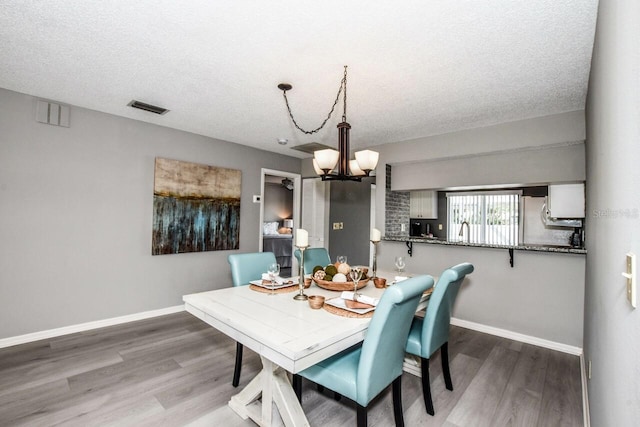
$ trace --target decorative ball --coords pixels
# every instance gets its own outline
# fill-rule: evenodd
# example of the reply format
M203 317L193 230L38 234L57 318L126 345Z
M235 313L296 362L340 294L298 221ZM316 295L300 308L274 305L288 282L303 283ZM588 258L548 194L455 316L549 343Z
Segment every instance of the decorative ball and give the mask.
M350 273L351 268L349 264L345 263L341 263L338 267L337 269L338 273L341 273L345 275L345 276Z
M322 280L325 278L326 274L324 270L317 270L313 275L314 278L318 280Z
M333 276L333 282L342 283L343 283L347 282L347 278L345 274L341 273L338 273Z
M331 265L329 265L323 270L327 273L326 274L334 276L338 272L335 266Z

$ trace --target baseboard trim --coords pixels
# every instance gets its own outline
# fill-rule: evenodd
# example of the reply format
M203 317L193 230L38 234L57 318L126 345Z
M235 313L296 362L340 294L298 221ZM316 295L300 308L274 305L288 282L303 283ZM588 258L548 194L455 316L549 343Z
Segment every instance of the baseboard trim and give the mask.
M42 331L8 338L0 339L0 348L4 348L36 341L79 332L126 323L179 312L184 310L184 305L179 305L160 309L143 312L112 318L95 321Z
M590 414L589 407L588 390L587 381L588 381L586 364L584 356L584 352L580 356L581 373L582 389L583 413L583 421L584 427L590 427Z
M522 334L481 324L456 318L451 318L451 324L457 326L493 335L550 349L578 356L581 356L583 352L583 348L568 345L556 342Z

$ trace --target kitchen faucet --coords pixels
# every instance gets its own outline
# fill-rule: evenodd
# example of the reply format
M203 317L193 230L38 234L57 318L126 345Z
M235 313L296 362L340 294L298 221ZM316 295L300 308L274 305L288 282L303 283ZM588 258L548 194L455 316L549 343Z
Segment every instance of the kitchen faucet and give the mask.
M464 226L466 225L467 229L467 243L471 242L470 241L470 228L469 224L466 220L461 223L461 227L459 232L459 236L462 237L463 237L461 240L464 242Z

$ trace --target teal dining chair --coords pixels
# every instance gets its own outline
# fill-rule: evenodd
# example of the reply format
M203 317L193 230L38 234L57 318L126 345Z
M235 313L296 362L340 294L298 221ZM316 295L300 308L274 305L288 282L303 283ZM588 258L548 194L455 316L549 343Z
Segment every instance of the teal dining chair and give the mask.
M453 391L453 388L449 366L448 346L450 323L452 308L460 287L466 275L474 272L474 266L469 263L461 263L444 271L440 277L429 300L424 319L416 316L411 326L406 346L406 352L421 357L421 379L426 412L434 416L434 409L431 395L429 373L429 359L439 348L442 361L442 367L446 388Z
M327 249L323 248L307 248L304 253L304 274L311 274L315 266L319 265L325 267L332 262ZM294 255L300 264L300 251L301 250L297 249L294 251Z
M269 265L277 262L274 253L270 252L260 252L256 253L233 254L228 256L228 261L231 268L232 282L234 287L239 286L248 285L250 281L254 280L261 279L263 273L267 272ZM241 372L243 349L243 345L237 341L236 346L236 354L235 365L232 383L233 387L238 387Z
M304 370L294 376L293 388L301 401L301 377L308 379L354 401L357 405L357 427L367 426L367 407L372 400L391 384L393 397L394 415L396 426L404 426L401 396L401 380L406 343L412 320L424 291L433 286L434 281L431 276L421 275L406 280L385 290L375 310L363 342Z

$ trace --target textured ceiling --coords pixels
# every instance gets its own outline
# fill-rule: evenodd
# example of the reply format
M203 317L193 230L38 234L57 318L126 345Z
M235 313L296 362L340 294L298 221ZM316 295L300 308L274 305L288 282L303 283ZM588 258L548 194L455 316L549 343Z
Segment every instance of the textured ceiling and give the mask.
M320 133L309 136L296 131L287 114L278 82L292 83L288 97L297 122L306 129L318 127L333 104L345 65L349 65L347 118L351 125L351 147L358 148L584 108L597 12L597 0L527 0L315 1L192 1L132 0L0 1L0 87L49 99L299 157L309 156L289 147L315 141L336 147L341 107ZM169 108L170 112L161 117L126 106L133 99ZM288 138L289 146L278 146L277 138Z

